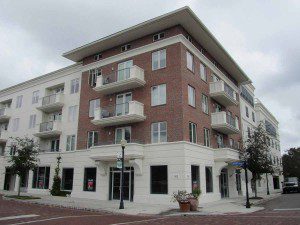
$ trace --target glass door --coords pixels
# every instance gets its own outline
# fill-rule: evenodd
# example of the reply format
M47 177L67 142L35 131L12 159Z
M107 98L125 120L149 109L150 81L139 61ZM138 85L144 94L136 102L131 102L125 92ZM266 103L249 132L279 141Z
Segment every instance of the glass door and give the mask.
M113 200L120 200L121 191L120 187L121 183L121 170L116 168L111 168L110 171L110 199ZM124 170L124 177L123 196L124 200L128 200L133 201L134 181L134 169L131 167L125 167Z
M228 176L227 169L222 169L220 177L220 188L221 196L222 198L229 197L229 193L228 180Z
M122 139L125 139L129 144L131 140L131 127L123 127L121 128L117 128L116 131L115 139L115 143L118 144L120 143Z
M125 80L126 79L130 78L130 67L134 66L133 65L133 60L128 60L130 61L123 62L118 64L117 81Z
M125 115L129 113L129 101L133 100L132 99L132 94L130 93L124 93L126 94L121 94L117 95L116 100L116 116Z

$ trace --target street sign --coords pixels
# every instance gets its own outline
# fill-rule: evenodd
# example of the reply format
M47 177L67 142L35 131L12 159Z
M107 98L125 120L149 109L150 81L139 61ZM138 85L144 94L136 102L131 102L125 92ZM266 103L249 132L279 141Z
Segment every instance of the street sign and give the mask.
M232 162L231 165L239 167L243 167L244 166L244 162L236 161L238 162Z

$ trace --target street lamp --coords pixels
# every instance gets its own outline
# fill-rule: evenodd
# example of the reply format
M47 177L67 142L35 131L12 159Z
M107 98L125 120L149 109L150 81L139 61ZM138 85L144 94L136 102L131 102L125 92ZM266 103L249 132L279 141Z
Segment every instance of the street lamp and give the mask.
M125 139L123 139L121 140L122 154L122 163L121 176L120 191L120 204L119 209L124 209L123 193L124 177L124 150L126 146L127 142Z
M268 178L268 174L266 172L266 176L267 186L267 195L270 195L269 188Z
M244 164L245 175L246 187L246 208L250 208L249 196L248 185L248 176L247 167L247 163L245 159Z

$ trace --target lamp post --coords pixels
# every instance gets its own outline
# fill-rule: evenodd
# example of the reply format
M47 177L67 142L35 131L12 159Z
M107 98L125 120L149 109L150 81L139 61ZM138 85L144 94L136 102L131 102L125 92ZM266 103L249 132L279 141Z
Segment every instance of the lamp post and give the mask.
M269 188L268 178L268 174L266 172L266 176L267 186L267 195L270 195Z
M120 204L119 209L124 209L123 193L124 177L124 151L127 143L128 142L124 139L121 140L122 154L122 163L121 176L120 191Z
M247 164L245 159L244 164L245 175L246 187L246 208L250 208L249 196L248 185L248 179Z

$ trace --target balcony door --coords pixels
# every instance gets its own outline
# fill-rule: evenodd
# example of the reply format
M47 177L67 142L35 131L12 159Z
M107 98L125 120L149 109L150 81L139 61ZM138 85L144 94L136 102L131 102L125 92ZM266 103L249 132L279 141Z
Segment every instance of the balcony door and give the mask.
M134 66L133 65L133 60L128 60L130 61L123 62L118 64L117 81L121 81L129 78L130 76L130 67Z
M125 139L129 144L131 140L131 127L123 127L121 128L117 128L115 134L115 143L118 144L120 143L122 139Z
M125 115L129 113L129 101L133 100L132 99L132 93L123 93L125 94L121 94L117 95L116 100L116 116Z

